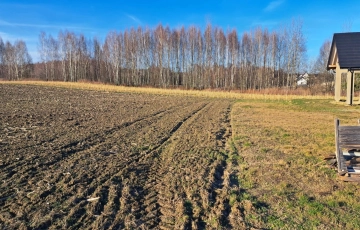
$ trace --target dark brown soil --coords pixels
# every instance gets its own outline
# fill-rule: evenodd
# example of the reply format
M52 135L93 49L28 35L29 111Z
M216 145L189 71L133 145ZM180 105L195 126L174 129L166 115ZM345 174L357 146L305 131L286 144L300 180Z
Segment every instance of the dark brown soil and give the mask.
M226 192L230 185L226 175L231 171L227 162L228 157L225 145L231 134L229 117L231 102L226 100L173 96L121 93L112 93L33 86L21 86L0 84L0 229L147 229L154 228L158 229L225 228L235 227L232 221L241 218L241 211L230 208Z

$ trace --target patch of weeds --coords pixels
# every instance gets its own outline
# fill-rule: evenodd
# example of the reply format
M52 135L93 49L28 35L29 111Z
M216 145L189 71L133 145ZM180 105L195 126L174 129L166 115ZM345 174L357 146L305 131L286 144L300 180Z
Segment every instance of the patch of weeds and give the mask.
M283 182L281 183L280 183L277 189L277 195L284 197L288 200L286 201L290 201L292 200L294 195L293 186L290 184Z
M231 140L227 143L229 143L229 147L232 155L233 154L235 153L236 155L237 151L236 147L234 141L235 140Z
M242 191L239 196L239 199L242 200L252 200L252 196L247 192L246 191Z
M260 150L261 153L267 153L272 150L270 148L262 147Z
M286 225L285 222L278 217L273 215L270 215L266 217L265 222L267 222L267 225L272 229L284 229Z
M336 172L332 169L328 167L321 167L320 170L320 172L327 176L328 177L335 179L337 176Z
M295 99L291 100L291 107L296 110L298 111L315 112L335 112L339 110L337 107L330 103L330 100L326 99Z
M217 159L217 154L218 156L217 152L210 150L208 156L209 154L209 158L215 160Z
M329 200L328 202L327 200L327 205L332 208L336 208L339 207L339 202L338 202L334 200Z
M221 152L217 153L216 158L216 160L221 161L221 162L226 160L227 156L223 153L219 153Z
M58 201L54 203L53 202L52 206L54 209L61 208L61 202Z
M244 142L243 146L246 147L251 147L252 145L252 143L248 141Z
M208 221L206 222L210 225L208 226L215 227L216 228L218 224L218 222L216 218L217 217L214 217L212 218Z
M237 163L238 165L238 163L241 159L242 158L238 155L233 154L229 156L226 161L229 162L231 162L236 165Z
M237 192L233 191L231 191L229 198L229 205L232 206L238 201L238 196Z
M307 194L302 194L299 198L298 203L302 208L306 209L308 214L311 216L315 216L320 215L324 212L325 206L324 208L324 204L319 201L317 201L313 198L306 195Z
M149 150L150 146L148 145L143 146L139 147L139 150L144 151Z
M244 135L238 135L233 138L234 142L239 143L249 142L249 137Z
M307 205L310 201L309 197L307 195L303 194L299 197L299 199L298 203L303 206Z
M245 189L249 189L254 187L254 184L252 180L248 178L250 175L246 173L244 176L244 178L240 179L239 182L240 186Z

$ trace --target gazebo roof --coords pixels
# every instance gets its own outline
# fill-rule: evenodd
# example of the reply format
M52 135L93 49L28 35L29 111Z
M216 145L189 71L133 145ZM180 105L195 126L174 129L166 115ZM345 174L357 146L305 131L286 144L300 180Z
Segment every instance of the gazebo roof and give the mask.
M327 68L330 69L335 69L337 60L341 69L360 69L360 32L352 32L350 33L334 33L331 48L329 56Z

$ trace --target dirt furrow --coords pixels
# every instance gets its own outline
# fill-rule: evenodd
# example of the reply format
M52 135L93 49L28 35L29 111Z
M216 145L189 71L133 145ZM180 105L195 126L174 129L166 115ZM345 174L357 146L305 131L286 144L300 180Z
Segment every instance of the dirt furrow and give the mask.
M142 196L141 190L135 181L143 180L141 179L146 173L146 169L143 164L149 164L153 158L154 150L145 150L140 153L135 153L131 156L118 162L116 167L109 167L109 163L106 163L99 168L109 168L104 175L96 175L96 171L90 169L90 174L93 174L92 179L94 181L87 185L87 188L83 194L78 194L77 197L87 197L85 196L96 197L101 195L101 188L108 185L108 184L114 177L129 178L122 182L123 186L127 185L128 190L131 194L125 195L119 199L126 199L125 208L119 210L117 215L121 215L123 212L123 219L129 218L128 213L129 209L133 213L139 213L134 215L134 222L141 214L139 212L140 200L138 197ZM96 220L92 217L99 214L95 214L91 210L88 214L93 213L92 215L87 215L83 221L87 223L91 223ZM151 142L160 146L166 138L159 136L156 141ZM76 182L73 178L70 182L61 181L56 184L64 184L68 183L73 184L79 184L80 180ZM172 135L173 128L170 126L164 126L168 128L167 135ZM101 206L107 206L107 202L99 202L99 209L106 209ZM195 104L184 110L186 115L186 110L199 106ZM165 118L175 117L177 117L170 113L165 116ZM127 139L129 145L133 139L129 136ZM116 173L116 168L123 169L120 173ZM64 219L72 219L73 215L70 215ZM159 127L159 124L155 122L152 126ZM155 145L151 148L156 149L159 147ZM150 127L143 126L146 130ZM183 121L181 120L175 123L177 124ZM143 158L147 158L147 160L139 160ZM115 217L113 216L110 215L110 219ZM88 182L90 178L86 178ZM131 197L130 201L127 197ZM161 123L161 120L156 121ZM120 152L125 150L123 148ZM142 132L140 128L139 132ZM157 133L160 130L156 130ZM151 134L154 131L150 131ZM77 207L80 209L83 207ZM134 135L137 136L136 132ZM110 197L109 199L114 199Z
M135 218L131 226L136 227L149 227L156 226L157 220L156 221L158 215L154 215L152 210L157 209L158 205L155 201L145 199L147 198L156 196L156 194L152 194L151 191L145 185L150 181L155 184L156 182L156 178L160 177L164 173L159 170L150 170L150 168L154 166L159 167L157 164L159 162L158 159L161 158L161 149L163 146L181 126L184 123L191 117L203 109L207 104L203 104L184 117L182 120L178 121L168 133L168 135L162 138L157 145L150 151L146 153L146 157L142 158L137 161L129 162L129 166L135 171L139 173L135 176L137 176L136 181L132 181L130 188L133 192L133 199L131 199L132 210L132 214ZM144 221L144 216L146 217ZM124 213L125 215L128 213ZM151 217L155 219L149 218ZM151 226L147 225L150 224Z
M127 94L109 94L86 91L68 90L34 87L32 94L21 87L9 87L13 95L4 97L10 102L4 108L0 108L0 114L4 114L14 107L14 113L0 118L0 138L7 138L5 142L1 141L0 152L5 151L0 166L0 178L2 182L0 189L0 227L31 229L178 229L230 228L241 224L242 213L239 204L234 205L229 195L239 190L237 182L232 178L236 173L236 166L231 160L231 154L226 146L231 135L229 116L231 102L227 100L185 97ZM38 127L28 131L21 129L40 123ZM23 94L26 100L20 100ZM22 110L16 103L21 103Z
M205 210L201 207L199 199L195 202L199 204L195 208L192 203L192 195L189 195L187 189L192 186L186 187L194 180L199 182L198 175L194 175L183 173L187 168L177 166L184 164L196 165L193 159L199 159L204 152L205 145L199 148L198 145L201 141L197 135L200 134L194 129L190 127L194 126L203 127L204 123L206 128L206 117L212 119L216 119L206 116L211 110L220 105L217 103L212 103L192 117L179 128L179 133L176 132L162 149L161 157L155 163L151 170L155 175L155 179L148 181L148 187L152 192L150 197L143 203L147 203L150 211L147 216L146 221L147 226L152 228L156 226L163 229L170 228L179 228L200 227L205 225L204 214ZM217 130L209 130L211 139L215 142L209 145L216 146ZM210 166L210 161L206 161L201 164L202 168L199 173L205 174L206 168ZM184 134L189 136L183 141ZM204 183L201 189L206 191ZM178 149L187 150L185 153ZM153 191L155 187L156 192ZM186 145L185 149L183 145Z
M121 124L97 133L92 133L83 139L77 140L72 141L60 147L56 147L51 149L51 153L49 152L46 154L53 156L46 161L37 163L36 162L36 167L48 167L76 153L77 154L100 145L108 137L106 136L111 136L122 129L135 124L138 122L154 117L161 115L168 112L172 112L178 109L178 107L170 107L165 110L161 110L147 116L136 119L131 121L127 121ZM14 163L16 164L7 165L8 168L16 168L25 163L20 160ZM23 159L29 162L33 162L39 159L41 156L34 156L30 158ZM26 174L26 171L21 171L20 174ZM55 141L55 139L51 139L50 142ZM10 179L8 175L8 177L4 179ZM13 176L15 173L10 175ZM44 155L47 153L43 153Z

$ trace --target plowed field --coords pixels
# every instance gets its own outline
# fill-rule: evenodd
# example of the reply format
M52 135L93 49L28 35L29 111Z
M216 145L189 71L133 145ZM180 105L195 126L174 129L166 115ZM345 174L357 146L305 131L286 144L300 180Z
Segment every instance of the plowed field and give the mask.
M113 93L34 86L20 86L2 84L0 88L0 229L123 229L170 229L225 228L232 227L241 228L242 212L238 206L229 204L228 192L239 185L232 178L234 171L227 146L227 139L231 137L230 114L231 100L217 99L125 93Z

